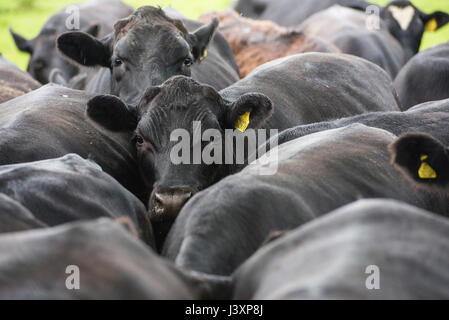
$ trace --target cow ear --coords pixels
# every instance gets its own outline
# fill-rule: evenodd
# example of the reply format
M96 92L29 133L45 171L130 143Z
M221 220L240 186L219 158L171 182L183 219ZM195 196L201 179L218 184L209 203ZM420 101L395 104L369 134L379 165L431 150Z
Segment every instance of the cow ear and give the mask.
M137 110L133 107L127 106L124 102L117 97L112 95L99 95L89 100L87 104L86 115L92 120L109 130L114 131L134 131L138 122Z
M265 95L258 93L249 93L243 95L236 101L230 105L230 110L227 115L227 123L226 127L229 128L237 129L243 132L248 128L246 127L256 128L266 121L271 115L273 111L273 105L270 99Z
M431 31L431 32L435 31L444 26L449 22L449 14L439 11L433 12L435 13L425 15L423 19L425 26L426 31Z
M190 41L192 48L192 53L195 61L202 61L207 55L207 47L215 34L219 23L217 18L214 18L210 23L203 26L198 29L189 35Z
M33 40L28 40L16 33L10 28L9 29L9 30L17 47L20 51L27 52L31 54L33 53Z
M111 66L110 60L111 54L110 46L112 39L112 34L100 40L95 38L91 35L83 32L76 31L74 32L68 32L64 33L57 38L57 47L61 53L77 63L86 66L101 66L110 68Z
M86 27L81 30L81 31L85 33L89 34L94 37L97 37L99 33L100 29L100 25L98 24L93 24Z
M425 133L408 133L401 136L389 146L392 154L392 163L402 170L406 175L419 182L446 185L449 181L449 150L442 145L439 141Z

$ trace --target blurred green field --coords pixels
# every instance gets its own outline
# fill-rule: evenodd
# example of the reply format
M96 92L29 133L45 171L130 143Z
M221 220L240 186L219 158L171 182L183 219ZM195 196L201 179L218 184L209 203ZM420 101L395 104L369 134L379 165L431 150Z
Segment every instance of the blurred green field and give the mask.
M10 25L15 31L28 38L31 38L37 35L41 27L50 16L65 6L72 3L82 2L82 0L10 0L0 0L0 51L4 56L18 65L23 69L26 69L28 58L28 54L18 51L8 31ZM212 10L220 10L228 7L232 0L123 0L135 8L144 5L158 5L162 7L170 6L175 8L182 12L189 17L194 19L203 13ZM415 5L425 12L431 12L438 10L449 12L449 0L412 0ZM449 41L449 25L434 33L427 32L424 37L422 48L423 49L438 43ZM372 1L383 5L390 1L388 0L376 0Z

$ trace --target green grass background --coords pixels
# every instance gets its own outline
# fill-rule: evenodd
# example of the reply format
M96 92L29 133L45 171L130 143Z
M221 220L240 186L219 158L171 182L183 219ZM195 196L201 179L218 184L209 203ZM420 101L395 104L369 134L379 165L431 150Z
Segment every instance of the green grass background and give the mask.
M82 2L84 1L69 0L0 0L0 52L7 58L15 63L24 70L26 68L28 60L28 54L20 52L16 47L9 33L8 28L10 26L16 31L27 38L31 38L37 35L42 26L50 16L65 6L72 3ZM158 5L162 7L170 6L175 8L182 12L187 16L194 19L203 13L212 10L220 10L228 7L232 0L123 0L135 8L144 5ZM449 0L411 0L415 5L423 11L428 13L438 10L449 12ZM443 28L433 33L426 32L423 41L421 49L449 40L449 24ZM378 4L384 5L390 0L374 0Z

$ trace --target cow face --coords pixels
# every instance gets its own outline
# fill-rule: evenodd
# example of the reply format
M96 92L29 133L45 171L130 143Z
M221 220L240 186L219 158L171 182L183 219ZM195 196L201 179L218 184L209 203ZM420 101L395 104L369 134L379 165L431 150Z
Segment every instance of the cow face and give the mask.
M153 222L164 220L173 221L184 204L194 193L207 187L227 175L230 169L222 161L206 164L203 160L202 153L214 143L224 144L225 129L233 129L239 122L242 115L249 113L249 127L257 129L272 113L272 102L263 94L251 93L243 95L236 102L230 102L221 97L219 93L209 86L200 84L188 77L177 76L168 80L161 86L150 87L143 96L136 108L128 106L118 98L110 95L94 97L88 104L87 115L96 122L111 130L134 130L135 136L133 142L136 147L140 169L149 187L153 189L149 205ZM214 133L220 133L202 141L209 129L215 129ZM180 152L187 156L187 162L177 161ZM178 149L182 145L186 149ZM200 157L195 161L195 155Z
M110 68L111 72L111 93L122 98L125 102L135 104L140 100L140 95L147 87L157 85L174 75L183 75L190 76L192 64L201 60L206 56L207 52L206 48L215 33L218 23L216 19L192 33L188 33L182 21L168 18L162 9L146 6L140 8L127 18L118 21L114 26L115 32L101 40L96 39L85 33L77 32L71 32L61 35L57 41L58 47L63 54L80 64L87 66L100 66Z
M434 31L449 23L449 15L446 13L438 11L430 14L426 14L418 9L409 1L399 0L401 1L391 1L386 7L382 9L381 14L382 19L386 21L390 32L402 45L408 58L410 58L418 52L419 50L423 34L425 30Z
M422 133L408 133L399 137L390 147L390 151L392 154L392 163L394 164L409 177L421 184L444 186L449 185L449 149L445 147L437 140L429 135Z
M45 28L41 30L38 36L32 39L28 40L10 29L10 32L18 49L22 51L30 54L30 58L27 70L31 75L34 78L43 84L49 83L50 72L54 69L58 68L65 79L69 79L75 75L78 71L78 68L68 63L60 56L55 48L55 43L57 36L57 32L55 29ZM99 26L95 24L84 29L83 32L95 37L99 30Z

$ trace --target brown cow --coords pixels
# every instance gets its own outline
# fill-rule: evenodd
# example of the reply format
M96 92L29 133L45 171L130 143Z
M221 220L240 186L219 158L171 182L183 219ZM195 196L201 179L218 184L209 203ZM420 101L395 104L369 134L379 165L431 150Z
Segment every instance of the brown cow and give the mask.
M290 55L307 52L341 52L336 46L316 37L310 37L294 28L288 28L280 26L272 21L264 20L255 20L241 16L234 10L229 9L224 11L206 13L199 18L200 21L207 22L216 17L220 20L219 30L224 34L231 46L235 56L240 72L240 76L244 77L259 65L275 59Z
M2 103L31 91L42 86L27 73L21 70L15 65L0 55L0 103Z

